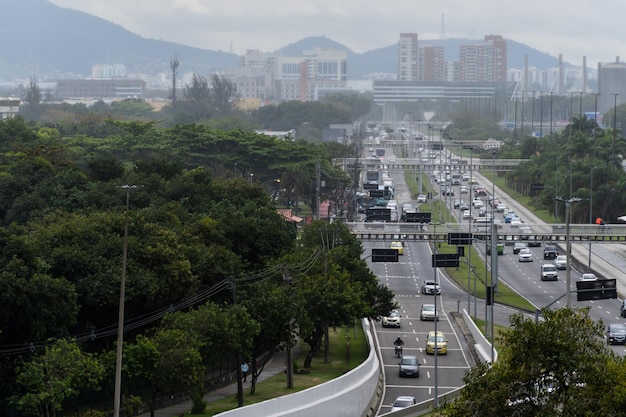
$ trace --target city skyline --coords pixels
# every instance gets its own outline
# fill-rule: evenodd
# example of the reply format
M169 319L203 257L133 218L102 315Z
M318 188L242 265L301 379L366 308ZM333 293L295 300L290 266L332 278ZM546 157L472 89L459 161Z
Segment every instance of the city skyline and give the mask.
M575 7L563 0L547 2L532 0L517 4L488 0L469 2L455 0L411 2L399 0L383 3L367 1L346 0L340 3L323 0L293 2L266 0L256 3L252 11L249 1L237 0L217 4L201 0L135 0L131 2L119 0L48 0L53 4L89 13L117 24L145 38L158 39L206 49L232 52L240 55L250 48L270 52L303 38L322 35L341 43L355 52L361 53L397 43L399 32L417 32L420 39L461 38L477 40L488 34L501 34L504 38L523 43L556 57L561 53L565 61L579 66L586 55L588 67L596 67L598 62L614 62L619 55L626 56L626 41L621 34L621 11L626 11L626 4L613 0L605 0L600 8L589 0L577 3Z

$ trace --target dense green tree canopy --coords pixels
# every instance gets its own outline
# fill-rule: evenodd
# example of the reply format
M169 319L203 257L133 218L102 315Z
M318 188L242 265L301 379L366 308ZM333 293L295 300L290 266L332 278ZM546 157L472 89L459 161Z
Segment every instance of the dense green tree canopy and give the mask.
M464 379L466 384L459 398L445 407L445 416L517 416L521 417L552 416L586 416L595 415L618 416L626 415L623 401L625 384L619 381L626 369L624 359L615 355L603 342L603 323L591 321L587 309L571 309L563 308L556 310L543 310L544 321L536 322L520 314L510 316L511 329L502 333L499 337L502 345L497 362L491 367L483 364L472 369Z

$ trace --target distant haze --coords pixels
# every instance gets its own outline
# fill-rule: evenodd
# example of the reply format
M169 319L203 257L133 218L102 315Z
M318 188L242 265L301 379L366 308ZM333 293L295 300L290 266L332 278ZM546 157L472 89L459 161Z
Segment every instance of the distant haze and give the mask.
M113 22L143 37L163 40L201 48L243 54L248 48L272 52L291 42L307 37L323 35L345 45L353 51L360 53L397 43L400 32L417 32L420 39L439 39L440 37L478 39L487 34L498 34L555 56L563 53L564 60L577 65L581 65L583 56L587 56L587 66L595 66L597 62L613 62L618 55L626 56L626 38L623 34L623 17L626 13L626 2L619 0L590 1L542 0L511 1L493 0L390 0L386 1L356 0L230 0L226 1L206 0L49 0L53 4L86 12Z

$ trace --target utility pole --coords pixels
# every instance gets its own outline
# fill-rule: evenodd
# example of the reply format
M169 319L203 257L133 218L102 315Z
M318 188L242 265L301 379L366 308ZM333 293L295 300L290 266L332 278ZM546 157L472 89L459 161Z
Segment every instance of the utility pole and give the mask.
M126 191L125 219L124 224L123 252L122 253L122 267L120 285L120 297L119 302L118 327L116 361L114 395L114 417L119 417L121 405L121 380L122 362L123 344L124 322L125 291L127 266L128 240L128 231L130 200L130 191L139 187L135 185L125 185L120 188Z
M236 364L237 386L237 401L238 407L243 407L243 377L241 368L242 360L241 355L241 351L237 349L236 354ZM232 288L233 306L237 305L237 297L236 280L234 274L231 279L232 281Z

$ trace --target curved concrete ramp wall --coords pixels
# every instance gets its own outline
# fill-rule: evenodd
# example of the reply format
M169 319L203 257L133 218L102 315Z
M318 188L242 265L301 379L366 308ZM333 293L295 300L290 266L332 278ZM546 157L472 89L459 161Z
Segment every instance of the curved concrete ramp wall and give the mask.
M360 366L340 377L328 382L297 393L228 411L217 415L221 417L256 417L260 416L269 417L319 417L372 416L371 410L377 408L373 404L379 397L380 393L381 375L380 362L373 343L369 321L362 320L370 349L368 357Z

